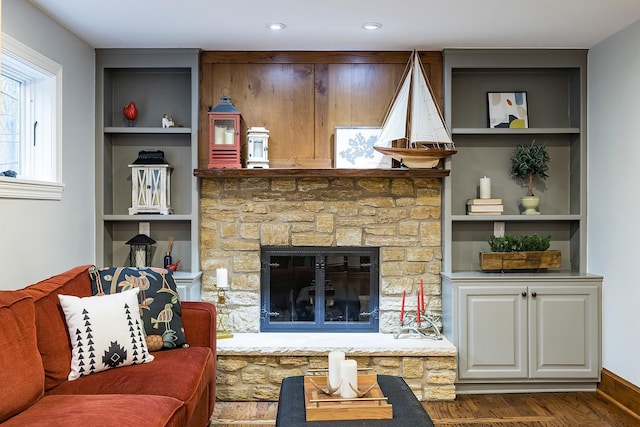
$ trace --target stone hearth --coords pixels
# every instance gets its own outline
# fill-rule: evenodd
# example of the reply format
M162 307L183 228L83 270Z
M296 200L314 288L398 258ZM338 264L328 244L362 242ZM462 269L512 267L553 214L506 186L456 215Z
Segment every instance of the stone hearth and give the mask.
M288 376L307 375L311 369L326 369L328 364L328 352L335 350L345 351L347 358L356 360L359 368L366 368L372 373L402 376L419 400L453 400L455 396L456 360L456 348L446 339L438 340L406 338L394 339L392 334L358 333L315 333L312 340L308 333L267 333L253 334L239 333L230 339L218 340L217 377L217 399L223 401L251 401L258 400L277 401L281 380Z

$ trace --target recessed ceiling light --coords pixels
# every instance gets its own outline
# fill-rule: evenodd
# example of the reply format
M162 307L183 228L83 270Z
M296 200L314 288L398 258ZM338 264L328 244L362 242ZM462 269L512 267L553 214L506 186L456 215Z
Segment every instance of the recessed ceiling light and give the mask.
M272 30L282 30L286 28L286 25L283 23L269 23L268 25L267 23L267 28L271 29Z
M363 23L363 28L369 30L375 30L380 28L383 26L379 23L375 22L369 22L364 24Z

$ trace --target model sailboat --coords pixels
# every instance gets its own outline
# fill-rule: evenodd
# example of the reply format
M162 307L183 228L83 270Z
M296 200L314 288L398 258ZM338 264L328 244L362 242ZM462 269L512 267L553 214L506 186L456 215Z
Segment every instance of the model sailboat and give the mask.
M373 148L377 151L398 161L401 166L412 168L434 168L440 164L440 160L457 152L442 115L434 100L433 94L420 61L418 53L414 52L410 59L402 81L385 119L377 141ZM401 140L401 147L394 144L396 140Z

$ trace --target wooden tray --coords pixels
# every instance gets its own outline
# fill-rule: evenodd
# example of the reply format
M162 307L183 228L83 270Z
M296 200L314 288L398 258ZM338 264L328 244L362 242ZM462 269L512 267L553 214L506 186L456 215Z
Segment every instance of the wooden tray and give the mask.
M358 389L365 390L375 383L374 388L361 398L343 399L338 396L329 396L319 391L309 380L313 380L319 387L323 388L327 386L327 379L323 376L304 376L304 386L306 417L306 421L331 420L389 419L393 418L392 405L388 403L387 399L383 394L378 384L376 375L358 375Z

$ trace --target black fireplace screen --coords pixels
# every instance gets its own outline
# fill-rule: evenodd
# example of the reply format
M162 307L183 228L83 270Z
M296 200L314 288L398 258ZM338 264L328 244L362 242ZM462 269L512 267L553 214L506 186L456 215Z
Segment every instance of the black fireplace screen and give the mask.
M379 249L370 247L272 247L266 246L261 249L261 331L301 331L332 332L343 331L378 332Z

